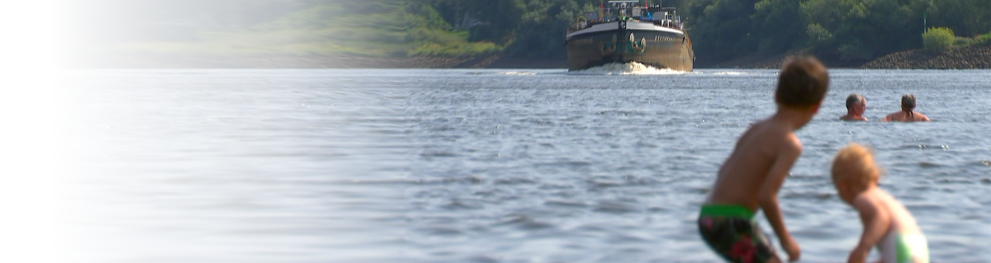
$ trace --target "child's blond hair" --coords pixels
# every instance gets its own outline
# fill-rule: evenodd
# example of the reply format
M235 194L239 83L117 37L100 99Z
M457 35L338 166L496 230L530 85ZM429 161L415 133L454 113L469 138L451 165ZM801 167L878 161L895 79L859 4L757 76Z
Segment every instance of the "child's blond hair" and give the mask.
M880 177L882 172L879 167L875 164L872 151L868 148L856 143L852 143L837 152L832 162L831 173L832 179L834 183L845 182L857 183L859 185L866 185L876 180ZM842 163L849 164L851 170L844 173L837 173L837 165Z

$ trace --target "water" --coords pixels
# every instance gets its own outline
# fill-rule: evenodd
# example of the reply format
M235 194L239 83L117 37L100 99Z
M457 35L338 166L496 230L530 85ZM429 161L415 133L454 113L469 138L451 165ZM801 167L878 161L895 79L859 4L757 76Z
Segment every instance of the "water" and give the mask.
M694 220L718 168L748 124L772 114L776 70L699 69L687 74L660 71L624 73L607 70L568 74L565 70L477 69L450 70L420 69L288 70L111 70L63 72L58 96L60 221L65 227L63 256L74 262L708 262L720 261L699 239ZM862 230L856 213L838 199L828 177L829 158L850 141L871 145L886 173L881 186L908 206L928 238L933 262L987 262L991 215L991 141L991 70L857 70L833 69L831 89L817 117L797 133L805 149L779 194L786 224L802 249L802 262L841 262L855 245ZM920 111L935 121L928 123L881 123L879 118L898 110L900 94L915 93ZM846 96L854 91L868 98L867 123L840 122ZM772 233L764 217L758 216L765 232Z

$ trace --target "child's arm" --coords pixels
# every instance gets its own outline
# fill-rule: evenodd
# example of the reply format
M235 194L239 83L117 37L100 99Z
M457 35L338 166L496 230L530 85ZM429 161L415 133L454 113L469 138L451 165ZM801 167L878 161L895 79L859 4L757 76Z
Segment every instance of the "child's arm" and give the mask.
M890 216L875 203L876 201L869 198L859 197L854 202L854 206L858 211L860 215L864 229L860 242L857 246L851 253L847 262L865 262L867 256L871 248L881 240L888 231L890 224Z
M797 138L792 134L785 142L781 150L775 159L760 191L759 198L760 206L779 239L780 244L789 256L789 261L794 261L799 259L800 255L800 250L798 245L792 238L786 228L783 219L777 197L778 191L783 184L788 172L801 153L801 145Z

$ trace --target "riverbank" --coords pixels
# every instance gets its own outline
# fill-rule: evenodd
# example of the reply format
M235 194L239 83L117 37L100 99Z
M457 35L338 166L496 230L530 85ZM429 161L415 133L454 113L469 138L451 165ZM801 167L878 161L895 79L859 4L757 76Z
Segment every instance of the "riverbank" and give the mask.
M179 55L117 54L106 53L96 56L61 60L60 67L67 68L95 69L102 68L567 68L567 61L563 59L541 59L511 58L499 55L454 58L436 57L384 58L357 56L332 56L318 55L296 56L201 56Z
M201 56L126 54L105 54L66 62L61 65L66 68L567 68L567 59L545 59L513 58L499 55L453 58L436 57L384 58L353 56L328 56L318 55L296 56ZM871 61L844 61L822 60L829 68L894 69L991 69L991 46L971 46L953 49L943 52L932 52L920 49L893 53ZM715 63L696 63L695 68L740 68L773 69L780 68L788 54L765 56L753 56Z

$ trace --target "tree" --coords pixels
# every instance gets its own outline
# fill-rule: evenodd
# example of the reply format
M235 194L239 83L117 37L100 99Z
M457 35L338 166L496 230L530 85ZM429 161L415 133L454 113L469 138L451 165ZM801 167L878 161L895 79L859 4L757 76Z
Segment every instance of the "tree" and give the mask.
M799 49L807 49L825 60L863 61L894 52L923 47L922 37L924 16L929 25L949 28L961 35L969 37L991 31L991 1L982 0L664 0L665 6L676 6L683 18L700 63L725 61L751 55L772 55ZM504 53L513 56L540 58L564 58L563 32L581 13L599 10L599 4L608 0L497 0L475 1L453 0L406 0L432 7L438 15L426 13L422 16L431 18L439 16L449 25L457 25L466 15L486 23L469 29L459 28L444 29L461 33L467 30L467 42L491 42L504 47ZM299 1L341 1L337 0L294 0ZM655 4L659 0L646 0Z
M754 53L757 46L756 36L750 34L751 25L750 16L754 14L754 6L755 0L716 0L706 6L699 17L697 4L689 4L690 13L697 17L691 20L696 24L688 25L692 37L696 55L703 61L712 62L730 59ZM701 0L705 3L709 0Z
M810 0L800 4L809 19L809 25L806 30L812 49L820 56L848 61L855 60L867 60L882 55L897 51L915 48L922 45L916 36L921 32L921 28L913 26L926 6L919 0Z
M923 42L926 49L932 51L945 51L949 49L953 44L955 40L955 36L952 30L944 27L940 27L936 28L930 28L924 33L922 35Z
M792 49L805 47L808 37L806 33L808 22L806 14L800 10L801 7L798 1L790 0L763 0L755 4L755 13L751 16L752 24L752 35L756 36L757 42L757 48L756 52L760 54L772 54L784 52Z

